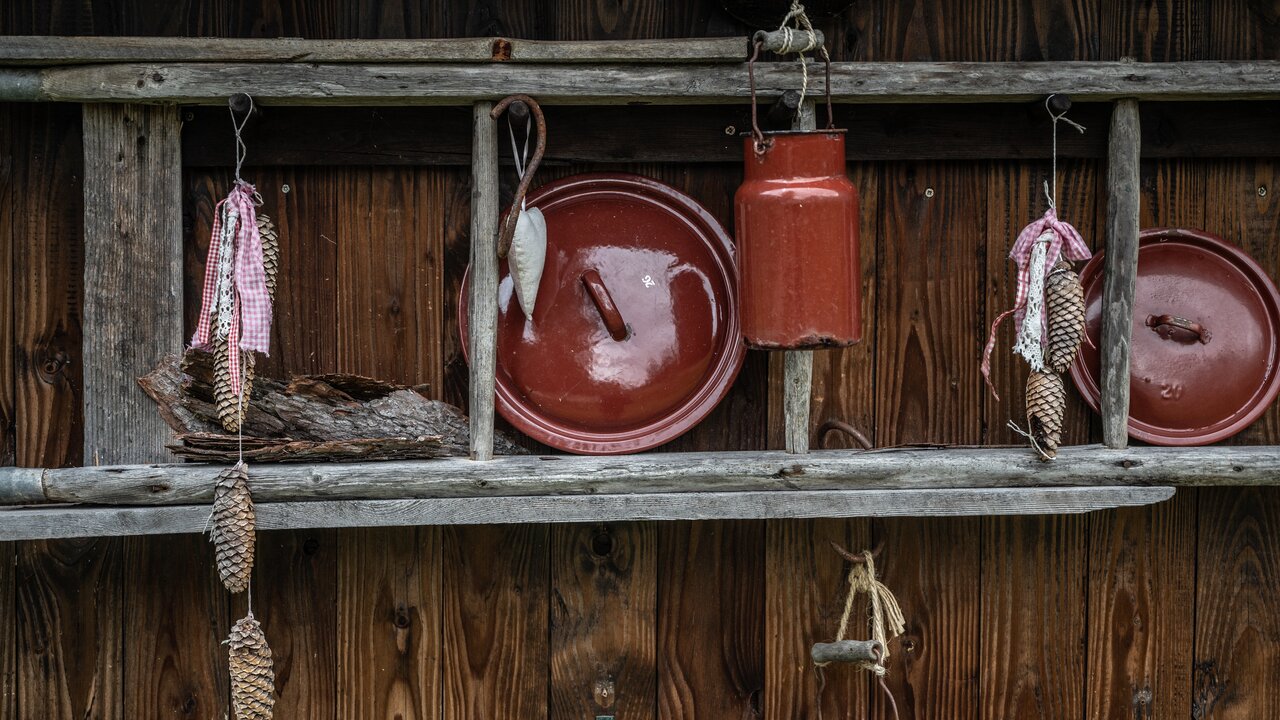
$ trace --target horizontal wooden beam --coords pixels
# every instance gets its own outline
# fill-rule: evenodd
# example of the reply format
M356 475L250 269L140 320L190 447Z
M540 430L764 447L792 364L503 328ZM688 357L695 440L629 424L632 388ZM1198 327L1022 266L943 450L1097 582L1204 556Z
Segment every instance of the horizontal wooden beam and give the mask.
M250 467L250 484L257 501L436 498L720 492L780 492L802 490L981 488L1124 485L1280 485L1280 447L1131 448L1117 452L1097 446L1063 447L1054 463L1040 463L1026 448L827 450L800 456L779 452L656 453L614 457L500 456L482 464L461 458L414 461L337 464L261 464ZM0 499L0 503L27 502L42 496L48 502L123 505L200 504L210 502L217 465L166 464L45 469L39 476L26 469L0 468L0 489L9 477L14 497Z
M254 145L246 167L282 165L445 165L465 167L470 165L471 115L467 108L323 108L277 107L263 111L247 133ZM846 153L849 161L1016 159L1049 159L1049 119L1040 103L951 105L848 105L835 108L836 127L847 129ZM556 106L545 109L550 137L543 165L612 162L741 163L743 148L740 133L751 126L748 105L729 106L669 107L590 107ZM1280 102L1240 102L1144 103L1142 115L1142 156L1149 159L1184 157L1280 157L1280 133L1274 132ZM191 107L184 109L183 161L193 167L227 167L232 135L225 108ZM1070 117L1088 127L1088 133L1059 133L1060 158L1106 158L1110 103L1075 103ZM509 151L500 157L509 163Z
M0 41L0 65L79 65L128 62L318 63L550 62L567 63L630 62L743 62L748 56L749 42L747 37L733 37L612 41L544 41L496 37L488 38L315 40L294 38L57 37L49 36L9 36Z
M1042 488L655 493L651 494L456 498L268 503L255 504L259 530L511 523L567 523L657 520L765 519L790 518L1062 514L1151 504L1169 499L1176 490L1171 487ZM205 532L210 512L208 504L138 508L63 506L0 509L0 541Z
M591 63L570 67L542 63L426 64L223 63L123 64L0 69L0 100L223 104L232 93L249 92L261 104L340 105L464 105L517 93L532 95L545 104L709 104L742 102L750 96L745 63L654 64ZM1237 62L1205 61L1174 63L1093 62L1002 63L834 63L832 71L832 97L837 103L932 103L1021 102L1042 98L1048 92L1067 93L1079 102L1134 98L1145 100L1260 100L1280 98L1280 61ZM764 63L756 68L758 92L775 96L800 84L797 63Z

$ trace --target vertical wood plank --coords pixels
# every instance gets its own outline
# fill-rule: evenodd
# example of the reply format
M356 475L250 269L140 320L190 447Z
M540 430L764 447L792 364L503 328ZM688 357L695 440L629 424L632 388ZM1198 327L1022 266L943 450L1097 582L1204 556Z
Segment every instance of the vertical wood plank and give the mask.
M19 241L15 228L18 224L14 209L21 206L17 198L23 184L15 171L15 162L20 157L19 153L0 155L0 466L14 465L16 460L15 433L15 389L14 356L16 348L14 333L14 284L17 277L14 262L14 246ZM10 105L0 108L0 142L6 148L25 148L25 130L17 116L19 107ZM4 704L0 702L0 710L4 709ZM2 647L0 657L4 657Z
M810 418L810 399L812 392L813 364L813 351L800 350L783 352L783 372L784 376L783 395L785 436L785 448L788 453L802 454L809 452ZM816 128L815 103L810 98L799 107L792 124L792 131L812 131Z
M868 163L856 163L848 165L848 174L859 192L861 206L860 221L860 258L862 294L862 341L855 346L814 353L813 382L810 419L812 433L828 420L837 420L849 423L875 443L875 375L878 319L876 310L879 291L876 258L879 245L879 181L882 165ZM851 438L833 433L826 438L813 437L816 447L857 447L856 442Z
M80 140L80 113L78 107L26 106L11 109L13 160L9 165L8 200L0 210L0 232L12 238L12 301L6 313L12 320L12 384L5 393L15 412L14 458L19 466L50 467L81 464L83 441L81 402L82 369L80 305L83 270L83 196L80 179L84 160Z
M1086 716L1092 720L1122 720L1187 717L1190 703L1192 648L1195 607L1195 550L1196 522L1195 491L1183 488L1172 500L1154 506L1095 513L1090 517L1088 638Z
M1086 516L984 517L983 522L981 656L982 674L980 716L984 720L1000 718L1083 718L1087 596L1088 524Z
M728 717L750 719L762 718L761 695L764 685L764 595L759 591L765 581L765 522L679 522L658 524L657 650L658 660L658 717L664 720Z
M441 529L444 535L443 704L442 717L451 720L528 720L548 717L549 598L548 525L525 525L497 526L456 526Z
M17 543L0 543L0 717L13 718L18 717L17 678L17 644L16 635L18 626L16 608L17 597L16 580Z
M123 596L117 609L124 639L122 691L125 718L170 717L218 720L228 713L229 688L223 642L228 633L228 595L218 578L210 545L203 536L129 538L125 541L123 561Z
M337 718L401 718L405 720L428 720L440 717L441 608L440 529L425 528L370 528L344 531L338 568Z
M1280 592L1280 489L1272 488L1216 488L1200 490L1196 587L1195 674L1193 678L1192 717L1261 720L1280 719L1280 610L1276 609Z
M854 667L831 666L819 671L809 658L812 643L835 639L848 587L848 566L830 547L831 540L854 552L871 547L871 522L867 520L780 520L767 522L765 601L766 668L763 717L770 718L866 717L870 694L869 676ZM864 639L869 636L865 623L851 623L851 639Z
M85 169L85 262L84 313L85 461L92 464L162 461L169 456L163 446L170 433L151 402L136 385L135 378L148 373L165 353L178 350L183 344L180 305L183 292L181 209L180 121L176 106L110 105L83 106Z
M574 720L585 717L610 716L631 720L656 717L656 525L652 523L568 524L553 526L551 533L551 578L550 717L554 720Z
M261 623L272 651L276 680L276 716L320 720L336 718L338 710L338 588L339 532L325 530L277 531L259 533L253 583L254 613ZM243 617L247 610L247 598L239 594L232 600L233 618Z
M470 299L468 309L470 364L470 399L468 411L471 425L471 457L475 460L490 460L493 452L494 395L496 364L498 264L495 245L498 215L498 172L496 122L489 116L494 104L486 101L476 103L473 108Z
M18 672L18 717L27 720L59 718L123 719L122 694L122 631L124 610L121 580L121 542L115 538L20 543L17 572Z
M1111 121L1108 157L1108 189L1105 269L1102 311L1100 401L1104 444L1112 448L1125 448L1128 442L1127 430L1130 390L1130 347L1134 298L1137 276L1140 205L1140 134L1138 102L1130 99L1121 99L1114 104Z

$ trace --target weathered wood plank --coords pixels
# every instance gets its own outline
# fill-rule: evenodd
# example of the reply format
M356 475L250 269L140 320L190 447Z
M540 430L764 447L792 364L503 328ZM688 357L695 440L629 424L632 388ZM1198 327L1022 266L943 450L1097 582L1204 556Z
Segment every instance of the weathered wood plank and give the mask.
M852 714L857 718L867 705L871 686L865 673L845 668L831 668L820 672L812 663L809 655L813 642L834 640L846 597L848 566L830 546L833 541L854 552L871 547L871 520L780 520L767 522L765 601L766 668L763 704L763 718L797 718L840 717ZM866 633L860 625L853 628L853 638L864 638Z
M1172 501L1158 506L1101 513L1090 518L1086 703L1085 717L1106 720L1187 717L1190 706L1192 650L1195 609L1195 491L1185 491Z
M524 720L547 717L549 686L549 576L548 525L509 524L484 527L475 526L443 528L443 676L444 688L442 718L462 720Z
M1116 102L1111 121L1107 185L1108 190L1101 358L1100 398L1104 444L1112 448L1127 447L1130 392L1130 348L1133 306L1137 277L1140 204L1140 132L1138 103L1134 100L1127 99Z
M124 541L116 539L97 539L23 543L18 545L17 585L18 705L22 718L92 718L106 720L123 720L123 660L123 600L121 555Z
M0 543L0 717L17 717L18 688L17 657L17 630L18 626L16 570L17 566L17 543Z
M338 717L338 615L340 542L359 542L359 532L340 535L336 530L267 531L258 535L253 584L254 613L261 623L272 651L276 672L276 716L334 720ZM233 598L231 620L243 617L247 610L247 597L240 595Z
M470 397L467 410L471 424L471 456L473 460L485 461L493 459L494 398L496 365L498 262L496 251L496 238L499 208L496 121L489 115L494 105L489 102L478 102L473 107L471 215L471 258L468 315L470 382Z
M469 109L451 107L318 108L277 106L255 119L252 131L254 146L246 167L284 165L443 165L469 168L471 124ZM1005 159L1048 159L1047 116L1015 104L980 103L968 105L915 104L911 105L871 104L835 107L835 126L846 129L846 153L849 161ZM554 140L547 148L542 167L575 162L631 162L642 156L647 163L741 163L742 143L736 132L749 127L749 109L739 105L723 106L550 106L543 109ZM1271 132L1280 103L1263 101L1144 102L1141 113L1143 158L1194 157L1280 157L1280 138ZM233 141L225 107L188 107L183 128L183 162L186 167L224 167L228 148ZM1090 129L1086 134L1060 132L1058 148L1060 158L1106 158L1110 103L1077 103L1070 116ZM874 186L874 177L863 179L864 165L850 165L850 171L861 190L864 209L876 198L865 189ZM312 210L317 213L332 209L333 201ZM874 228L875 214L863 212ZM249 173L261 180L263 170ZM708 195L694 194L704 204ZM279 206L268 197L267 208ZM1061 180L1071 171L1064 167Z
M439 530L435 528L406 528L402 529L363 529L342 536L337 583L337 716L345 718L402 718L406 720L434 720L441 717L440 671L442 594ZM272 528L261 504L258 511L259 530Z
M549 719L558 720L606 716L653 720L657 716L656 699L657 681L656 658L657 529L654 523L625 523L556 524L551 529L551 575L550 686Z
M1023 518L986 518L982 520L981 689L980 719L989 720L1000 718L1084 718L1084 691L1086 642L1088 526L1095 516L1027 517Z
M261 502L315 499L382 499L593 494L867 489L905 489L1109 485L1274 485L1280 460L1280 447L1130 448L1118 453L1096 446L1065 447L1053 464L1041 463L1022 448L888 449L865 452L838 450L811 453L801 458L778 451L650 454L621 457L503 456L481 466L460 458L351 464L263 464L254 466L254 495ZM0 477L18 477L27 481L17 491L22 495L42 495L52 502L148 505L206 503L212 500L211 480L218 468L209 465L175 464L47 469L39 476L22 469L0 468Z
M1006 488L960 488L929 490L854 490L660 493L627 495L525 496L258 503L257 516L259 530L283 529L556 522L569 523L644 520L676 520L1003 515L1087 512L1105 508L1158 503L1173 496L1173 487L1098 486L1094 487ZM176 506L99 508L70 506L0 508L0 540L203 532L207 522L208 506Z
M679 38L675 39L553 41L507 38L433 38L429 40L367 39L240 38L222 37L183 38L171 37L105 37L9 36L0 47L0 66L27 65L73 65L136 62L388 63L493 62L546 63L657 62L743 62L748 56L748 37Z
M229 596L218 577L209 540L196 534L177 538L136 537L124 540L122 594L119 621L124 641L121 690L125 718L180 717L195 720L221 720L228 712L229 681L226 672L226 648L221 644L229 630L228 608Z
M14 176L15 164L11 159L5 172L0 173L0 307L12 308L15 298L14 285L18 275L15 271L14 248L22 240L16 230L23 203L19 200L26 183ZM14 312L0 312L0 358L0 466L14 465L16 460L15 428L16 424L14 390L15 385L14 340ZM0 141L9 147L24 147L20 143L30 138L20 118L21 109L11 106L0 109ZM0 658L8 653L0 647ZM6 707L0 700L0 711Z
M730 717L752 720L761 717L761 696L764 686L764 594L760 591L765 582L765 522L714 522L661 523L657 528L657 623L658 717L662 719Z
M788 453L799 454L808 453L810 446L810 399L812 394L814 357L812 351L799 350L782 352L783 377L782 398L783 422L785 437L784 447ZM815 102L811 99L801 103L792 121L791 129L795 131L813 131L816 125ZM770 361L775 361L774 355Z
M179 113L176 107L86 105L83 110L85 169L84 405L85 409L84 461L94 464L155 461L168 456L164 444L170 432L134 380L154 367L163 355L182 346L183 271Z
M1280 491L1269 489L1216 489L1200 491L1196 560L1195 647L1192 705L1192 717L1280 719L1280 611L1276 608L1280 592Z
M599 63L573 67L545 64L328 64L206 63L146 64L131 63L34 69L0 69L0 99L13 101L223 103L228 96L249 87L262 104L364 105L369 104L464 105L517 93L533 95L546 104L696 104L741 102L750 95L744 64L630 65ZM1256 100L1280 98L1280 61L1147 63L1113 62L1003 63L833 63L831 92L834 102L1024 102L1043 97L1048 87L1082 101L1103 101L1121 98L1181 100L1232 99ZM758 92L766 96L778 95L799 83L799 69L792 63L765 63L756 72Z

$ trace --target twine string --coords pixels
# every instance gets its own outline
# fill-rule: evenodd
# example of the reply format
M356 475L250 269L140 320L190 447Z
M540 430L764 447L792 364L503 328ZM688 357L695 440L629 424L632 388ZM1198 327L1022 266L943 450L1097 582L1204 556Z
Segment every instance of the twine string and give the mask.
M523 180L525 175L527 165L529 141L532 129L532 118L531 116L526 119L525 135L523 150L518 148L514 130L511 124L511 117L508 113L508 127L513 153L513 159L519 180ZM526 209L525 198L521 197L521 211Z
M1045 101L1045 107L1052 120L1052 135L1051 176L1050 180L1045 182L1044 189L1049 208L1056 209L1056 186L1057 158L1058 154L1057 147L1058 136L1057 131L1057 125L1059 121L1067 123L1083 134L1087 128L1066 117L1067 109L1060 113L1055 113L1049 104L1056 93L1047 97Z
M797 0L793 0L787 14L783 19L778 29L783 35L783 44L779 50L779 54L798 52L798 60L801 64L802 80L800 95L801 108L807 94L809 82L806 53L812 51L817 48L817 35L806 13L803 5ZM807 40L803 47L795 48L795 38L796 30L804 30L807 34ZM796 28L788 27L788 23L795 21ZM824 46L822 51L824 58L828 55Z
M249 108L242 119L238 119L231 99L227 100L233 127L235 139L235 176L237 183L241 182L241 168L247 154L247 148L242 137L242 133L255 109L254 102L251 95L244 93L249 101ZM261 197L255 197L255 201L261 204Z

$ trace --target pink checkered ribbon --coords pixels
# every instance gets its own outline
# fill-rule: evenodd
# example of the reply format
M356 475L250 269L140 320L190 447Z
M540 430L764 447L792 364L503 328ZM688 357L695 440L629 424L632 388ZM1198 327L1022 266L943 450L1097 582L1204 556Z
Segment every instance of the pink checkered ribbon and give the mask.
M990 379L990 357L996 343L998 326L1010 315L1015 315L1015 329L1020 332L1030 281L1030 263L1032 250L1037 239L1048 231L1052 237L1047 250L1044 272L1048 277L1060 253L1064 258L1075 261L1090 259L1091 253L1078 231L1068 223L1058 220L1055 209L1051 207L1042 218L1026 226L1019 234L1008 256L1017 263L1018 269L1017 297L1014 307L998 316L993 323L984 351L981 370L987 385L998 401L999 397Z
M201 312L192 342L193 347L208 349L220 313L226 310L230 315L228 343L233 349L268 353L272 305L266 285L262 245L256 220L255 187L239 179L232 191L215 209L213 226L207 260ZM229 219L236 224L230 236L233 266L229 308L221 307L225 302L219 292L220 260L223 251L224 219ZM230 367L233 392L240 393L240 352L230 352Z

